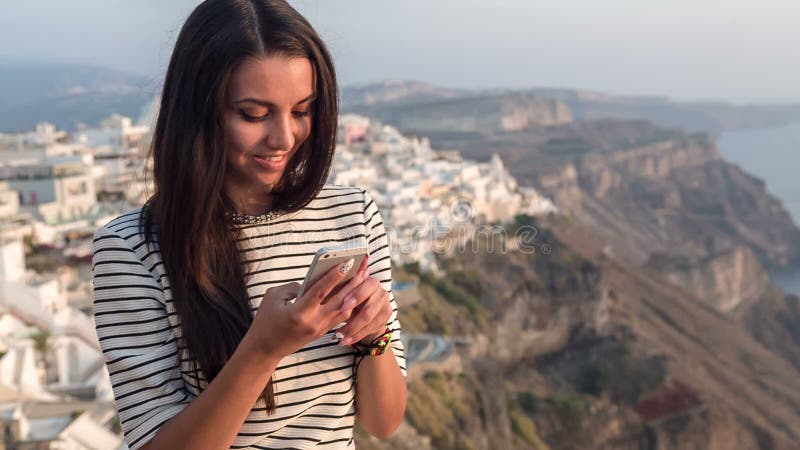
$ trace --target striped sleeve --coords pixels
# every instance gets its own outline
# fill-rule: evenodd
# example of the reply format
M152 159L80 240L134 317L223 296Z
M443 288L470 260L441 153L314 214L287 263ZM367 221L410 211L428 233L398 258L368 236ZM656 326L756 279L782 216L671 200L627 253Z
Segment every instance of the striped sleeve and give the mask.
M364 190L364 216L369 258L369 266L370 275L379 279L383 289L389 292L389 297L393 312L387 324L392 333L392 340L390 345L404 378L407 376L407 370L404 346L400 339L401 333L401 326L398 317L398 309L392 288L392 276L390 246L388 236L377 205L368 192Z
M163 424L182 410L190 401L181 376L177 342L167 314L163 292L160 284L126 239L107 225L95 231L92 257L93 303L96 330L109 373L121 424L126 442L131 450L135 450L149 442Z

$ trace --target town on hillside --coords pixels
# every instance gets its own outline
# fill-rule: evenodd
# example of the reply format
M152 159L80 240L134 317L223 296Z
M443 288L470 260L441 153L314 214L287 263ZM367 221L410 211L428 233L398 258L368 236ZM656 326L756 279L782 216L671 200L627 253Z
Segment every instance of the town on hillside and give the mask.
M0 134L0 384L1 443L27 449L49 448L113 450L126 448L116 414L110 381L94 328L91 274L92 239L95 229L128 210L141 206L152 192L147 151L152 129L120 115L111 115L97 127L67 133L46 122L25 133ZM464 159L456 150L432 149L426 138L404 136L395 128L363 116L348 114L340 117L337 149L329 183L367 188L381 210L391 245L394 264L417 264L421 270L437 272L436 253L444 251L437 241L455 231L508 222L520 215L537 216L558 211L555 204L532 189L518 185L496 154L487 163ZM452 365L454 347L469 344L436 334L404 335L411 371L414 365ZM413 283L395 283L398 301L415 301Z

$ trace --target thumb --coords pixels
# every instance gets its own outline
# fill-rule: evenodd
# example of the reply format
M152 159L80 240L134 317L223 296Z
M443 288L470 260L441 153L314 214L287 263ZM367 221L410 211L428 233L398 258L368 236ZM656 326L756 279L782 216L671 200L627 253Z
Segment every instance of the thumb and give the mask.
M290 300L296 298L301 286L299 283L295 282L285 284L281 285L270 288L265 295L265 297L268 295L272 301L283 300Z

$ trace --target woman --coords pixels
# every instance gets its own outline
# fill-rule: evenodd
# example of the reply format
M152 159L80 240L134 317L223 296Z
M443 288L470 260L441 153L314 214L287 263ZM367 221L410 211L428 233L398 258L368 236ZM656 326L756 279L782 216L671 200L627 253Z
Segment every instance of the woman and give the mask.
M331 57L310 24L283 0L207 0L192 13L179 34L165 80L152 146L155 192L143 207L117 218L95 232L93 259L95 322L112 382L125 439L131 449L311 448L353 448L354 420L375 437L388 437L402 421L406 402L405 363L391 281L389 246L381 216L373 200L364 189L325 185L335 147L337 123L337 89ZM335 267L292 303L317 248L354 240L368 244L369 254L355 278L337 287L343 276ZM377 351L388 339L390 351Z

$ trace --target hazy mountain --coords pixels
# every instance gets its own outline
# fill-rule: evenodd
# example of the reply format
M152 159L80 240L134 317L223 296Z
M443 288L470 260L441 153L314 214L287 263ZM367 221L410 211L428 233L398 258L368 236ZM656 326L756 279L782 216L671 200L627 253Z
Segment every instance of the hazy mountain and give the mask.
M341 87L341 103L344 108L354 105L373 105L388 104L397 105L409 103L425 102L435 100L458 98L472 95L471 91L459 89L453 89L436 86L423 82L403 80L388 80L383 82L358 85L346 85Z
M752 127L776 126L800 120L800 104L774 105L739 105L722 102L677 102L664 97L648 96L619 96L584 90L535 88L519 90L506 89L486 90L455 90L418 82L393 81L355 87L344 87L342 95L342 110L373 116L395 124L405 131L424 134L429 131L440 132L440 120L433 121L430 128L420 127L415 121L411 127L399 118L401 111L414 114L423 113L429 116L438 114L452 123L475 120L474 111L481 109L475 105L482 99L488 104L495 102L500 98L509 103L513 97L558 101L567 106L573 119L579 121L607 118L624 119L644 119L666 128L677 128L689 131L705 131L714 134L724 130ZM446 107L457 103L452 99L469 99L470 106L462 109Z
M516 129L540 125L607 118L634 118L645 119L664 127L716 133L722 130L749 127L777 126L800 119L800 105L737 105L725 103L691 103L677 102L661 97L633 96L616 96L588 91L564 89L495 89L483 90L453 89L415 81L393 80L374 84L343 86L341 92L342 111L362 113L396 124L402 129L420 133L444 131L477 123L481 131ZM0 64L0 132L27 130L42 121L48 121L70 131L82 124L95 125L103 118L114 112L137 118L144 105L159 93L160 85L158 80L91 65L58 63L46 65Z
M118 113L137 118L140 114L143 106L149 102L158 90L154 82L144 77L94 66L75 64L30 65L0 65L0 132L21 131L32 129L37 122L48 121L63 129L72 130L82 124L95 125L102 119L113 113Z

